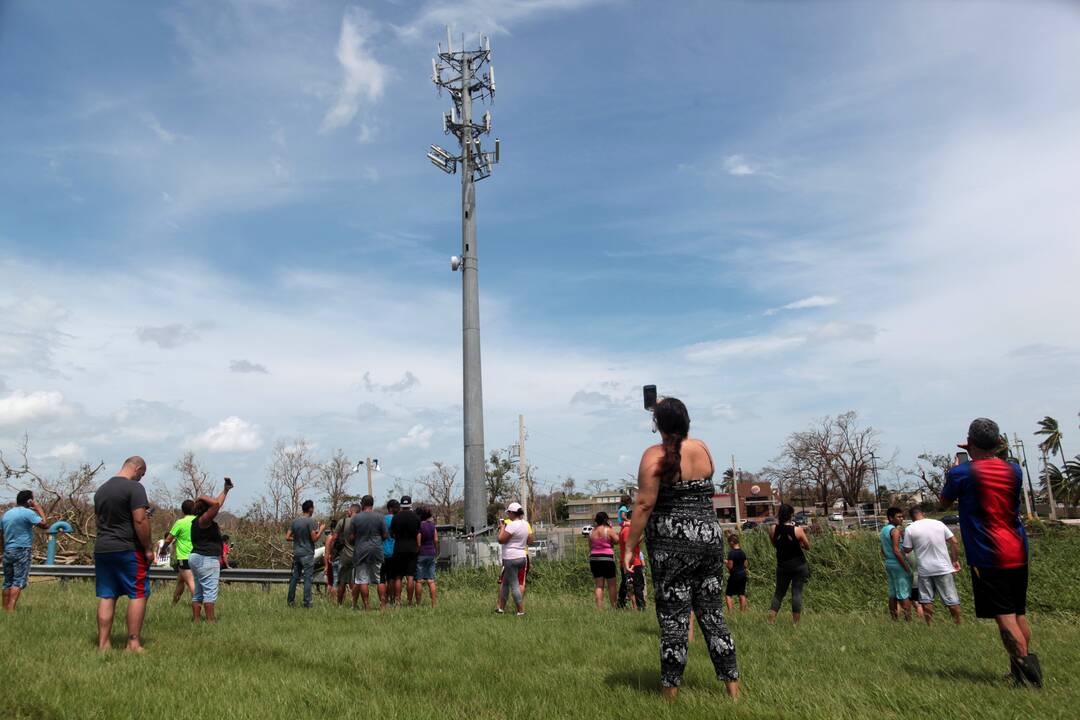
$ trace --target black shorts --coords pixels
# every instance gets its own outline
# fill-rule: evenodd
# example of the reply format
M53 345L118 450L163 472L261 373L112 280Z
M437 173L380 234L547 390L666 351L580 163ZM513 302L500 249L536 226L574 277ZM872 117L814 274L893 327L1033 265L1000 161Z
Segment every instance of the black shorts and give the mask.
M379 584L384 584L400 576L395 574L395 558L394 554L389 556L385 556L380 568Z
M184 559L176 562L173 566L174 569L178 571L181 570L190 570L189 559Z
M616 576L616 564L613 556L603 555L591 555L589 563L593 579L614 579Z
M731 597L746 596L747 575L743 574L741 575L729 575L725 592L726 596Z
M395 578L404 577L415 577L417 568L418 552L400 552L396 550L393 556L393 573L391 576Z
M992 619L1000 615L1013 614L1026 615L1026 599L1028 580L1028 566L1004 569L971 567L972 587L977 618Z

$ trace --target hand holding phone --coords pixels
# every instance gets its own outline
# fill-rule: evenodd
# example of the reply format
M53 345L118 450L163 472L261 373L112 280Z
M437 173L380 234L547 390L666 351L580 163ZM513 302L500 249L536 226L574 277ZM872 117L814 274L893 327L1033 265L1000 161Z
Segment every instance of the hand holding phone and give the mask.
M655 408L657 401L657 389L655 385L645 385L643 388L644 410L651 411Z
M224 477L224 490L231 490L234 486L234 485L230 477Z

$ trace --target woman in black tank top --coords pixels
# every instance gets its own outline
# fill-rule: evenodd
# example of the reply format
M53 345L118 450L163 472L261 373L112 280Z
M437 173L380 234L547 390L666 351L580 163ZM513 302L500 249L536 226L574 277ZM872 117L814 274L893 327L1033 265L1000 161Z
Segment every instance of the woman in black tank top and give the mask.
M776 586L767 622L773 624L790 584L792 591L791 601L793 622L797 624L801 616L803 587L809 576L809 568L803 551L810 548L809 540L804 531L793 524L794 507L783 503L778 514L778 523L771 532L771 541L775 548L777 561Z

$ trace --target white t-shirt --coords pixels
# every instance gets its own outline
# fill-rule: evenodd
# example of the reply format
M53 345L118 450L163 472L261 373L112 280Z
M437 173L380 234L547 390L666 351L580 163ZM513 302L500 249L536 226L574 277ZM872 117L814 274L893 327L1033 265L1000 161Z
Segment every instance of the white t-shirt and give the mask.
M527 544L530 527L528 522L522 519L512 521L504 526L505 531L510 534L510 538L502 546L502 559L507 560L521 559L527 557Z
M913 549L917 557L918 572L922 578L949 574L954 571L946 541L954 536L951 530L939 520L924 518L910 524L905 530L903 540L903 549Z

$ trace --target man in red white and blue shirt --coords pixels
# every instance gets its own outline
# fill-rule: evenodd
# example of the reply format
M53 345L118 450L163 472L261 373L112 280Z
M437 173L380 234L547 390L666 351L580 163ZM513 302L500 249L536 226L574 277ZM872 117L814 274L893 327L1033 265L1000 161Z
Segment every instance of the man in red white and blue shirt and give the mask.
M1001 459L996 453L1004 441L995 422L986 418L976 418L970 425L966 444L960 446L969 452L970 461L959 463L947 472L941 498L944 509L958 503L961 533L971 574L976 617L996 620L1005 647L1010 657L1011 674L1016 684L1041 687L1042 675L1037 655L1029 652L1031 633L1026 617L1026 599L1028 580L1028 542L1019 511L1022 488L1022 471L1019 466Z

